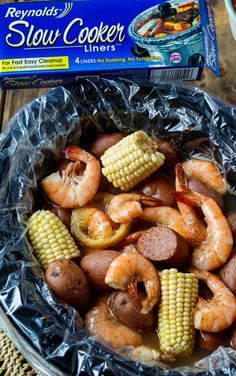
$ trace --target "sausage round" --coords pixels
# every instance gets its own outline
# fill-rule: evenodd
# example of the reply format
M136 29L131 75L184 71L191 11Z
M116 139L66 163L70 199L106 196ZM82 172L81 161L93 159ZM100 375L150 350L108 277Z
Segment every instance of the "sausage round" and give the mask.
M234 252L233 254L225 265L221 268L219 272L219 276L231 291L235 294L236 294L236 253Z
M137 245L137 249L143 256L152 261L162 261L171 266L178 266L183 264L187 259L189 255L189 246L185 239L178 234L174 231L166 227L162 226L153 227L148 230L144 232L138 240Z

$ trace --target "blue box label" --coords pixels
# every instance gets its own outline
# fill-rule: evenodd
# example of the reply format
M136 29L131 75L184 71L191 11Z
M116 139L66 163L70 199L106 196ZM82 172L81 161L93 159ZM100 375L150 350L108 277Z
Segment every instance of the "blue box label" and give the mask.
M0 39L0 78L6 83L7 78L23 75L47 75L58 74L71 76L71 72L77 75L113 73L120 74L127 71L136 70L170 69L174 72L183 68L183 72L193 67L199 67L200 72L204 63L204 55L201 20L198 1L174 0L167 2L163 0L138 0L122 1L112 0L108 2L104 0L81 0L79 1L35 2L3 4L0 7L0 20L1 24ZM198 78L198 72L194 71L194 75L183 73L183 77L178 73L179 79L194 79Z
M205 57L205 63L208 68L214 73L218 76L220 76L219 60L218 55L218 49L216 31L214 16L213 10L210 5L203 0L200 0L200 11L202 26L203 37L203 41Z

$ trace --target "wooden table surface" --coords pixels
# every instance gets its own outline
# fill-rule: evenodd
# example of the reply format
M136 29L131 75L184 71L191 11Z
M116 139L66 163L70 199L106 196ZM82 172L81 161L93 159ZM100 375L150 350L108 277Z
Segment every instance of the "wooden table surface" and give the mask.
M223 98L230 101L236 105L236 40L235 42L231 34L227 12L223 0L209 0L209 2L213 7L215 11L216 26L217 30L219 53L222 76L220 78L216 78L212 73L207 70L205 70L202 81L193 83L199 86L206 89ZM17 111L24 104L50 90L50 89L23 89L17 90L0 91L0 129L4 129L7 125L8 121ZM4 0L0 0L0 3L8 2Z

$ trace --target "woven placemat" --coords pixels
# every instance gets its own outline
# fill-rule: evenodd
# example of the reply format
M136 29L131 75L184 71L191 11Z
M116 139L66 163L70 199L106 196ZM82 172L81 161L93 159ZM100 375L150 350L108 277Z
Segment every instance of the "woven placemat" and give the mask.
M35 370L31 366L24 358L7 336L1 329L0 332L0 376L36 376L37 374Z

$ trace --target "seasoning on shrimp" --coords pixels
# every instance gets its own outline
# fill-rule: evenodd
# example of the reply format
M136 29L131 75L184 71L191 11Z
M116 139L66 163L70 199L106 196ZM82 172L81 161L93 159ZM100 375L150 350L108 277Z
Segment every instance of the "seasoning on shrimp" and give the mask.
M178 207L181 214L187 230L189 234L189 242L193 245L199 245L206 237L206 229L205 227L192 206L180 201L177 201ZM187 190L187 186L185 178L183 168L182 170L181 164L177 163L175 170L176 174L176 179L175 183L177 192L182 192Z
M143 282L146 292L146 298L141 301L142 308L141 313L147 314L156 304L160 296L160 283L158 275L153 264L137 252L133 251L134 252L124 253L117 257L111 264L107 272L105 279L105 283L114 288L119 289L123 291L128 290L130 294L138 295L137 286L138 282Z
M211 332L215 333L223 330L229 327L236 319L236 298L234 295L220 279L219 277L206 271L201 270L191 267L189 271L195 274L197 278L204 281L213 293L213 298L210 300L206 300L200 297L197 305L197 309L194 316L194 322L195 328L204 331Z
M160 224L169 228L175 231L188 240L189 236L188 232L180 212L177 210L173 208L165 206L159 206L161 207L145 208L144 207L143 212L139 219L155 224Z
M209 161L193 158L184 162L183 162L182 166L184 170L184 172L187 178L193 177L201 181L215 190L222 195L226 193L227 191L227 185L222 176L213 163Z
M203 195L199 193L195 193L191 191L187 191L185 192L176 192L177 200L180 200L194 206L201 207L207 224L207 235L200 245L194 248L191 258L191 264L199 269L211 271L220 267L226 263L231 253L233 245L233 239L230 227L225 217L216 202L211 198Z
M143 210L141 204L148 206L155 206L160 204L160 199L145 195L146 194L130 193L125 194L116 195L109 203L106 211L110 218L116 223L126 223L131 222L134 218L138 217L142 214Z
M70 160L76 163L70 163L64 171L62 171L62 176L59 172L53 173L42 180L41 185L49 199L59 206L66 208L78 208L87 204L95 195L99 187L101 172L100 164L98 160L90 154L76 146L69 146L65 151L65 157ZM78 175L77 170L79 167L81 162L85 163L86 167L83 175Z
M94 307L87 312L85 318L85 326L87 330L99 340L104 342L114 349L117 349L124 346L138 346L142 344L141 336L138 332L126 326L115 319L110 312L107 303L107 298L101 298Z

